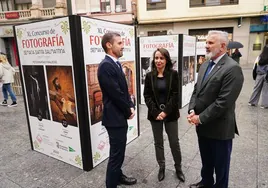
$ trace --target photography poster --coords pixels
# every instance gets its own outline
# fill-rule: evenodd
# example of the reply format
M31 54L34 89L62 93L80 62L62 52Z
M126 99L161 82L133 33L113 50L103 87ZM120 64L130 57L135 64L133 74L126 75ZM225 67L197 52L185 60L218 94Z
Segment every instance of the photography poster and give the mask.
M158 48L164 48L168 50L170 54L173 65L173 69L178 70L178 35L169 35L165 36L160 36L144 37L140 37L140 44L139 42L140 48L140 76L141 74L140 81L140 88L141 104L145 104L144 98L143 96L144 86L144 82L146 74L147 73L151 71L151 63L153 59L153 55L154 51Z
M183 36L183 48L182 67L182 107L188 104L190 100L192 93L194 89L195 82L195 78L196 58L196 38L192 36L184 35Z
M82 169L83 169L80 138L78 117L76 103L72 55L70 36L69 18L66 17L45 21L15 26L16 35L19 52L20 62L25 91L26 105L29 117L29 124L34 150L38 151Z
M206 43L205 41L200 41L196 43L196 47L197 63L196 74L195 81L197 81L198 74L200 66L206 61L206 56L205 58L206 52L206 47L205 49Z
M136 106L136 114L138 107L136 103L136 78L135 55L135 34L134 27L125 25L108 22L104 21L81 17L81 24L83 49L85 66L85 70L87 87L88 105L89 109L91 142L93 167L99 164L109 156L109 139L108 134L105 128L101 123L103 107L101 90L98 81L97 74L98 66L105 56L105 53L101 45L101 40L103 35L108 32L118 32L121 36L124 46L123 56L119 59L126 77L130 95L132 100ZM127 144L138 136L138 117L135 115L133 119L128 121L129 129L127 135Z

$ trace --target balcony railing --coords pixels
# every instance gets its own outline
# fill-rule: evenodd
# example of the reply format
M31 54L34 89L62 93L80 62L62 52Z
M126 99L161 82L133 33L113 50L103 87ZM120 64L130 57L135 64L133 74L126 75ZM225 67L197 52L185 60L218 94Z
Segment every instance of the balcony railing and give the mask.
M238 0L190 0L190 7L199 7L214 6L229 5L237 5L239 3Z
M51 17L55 16L55 9L53 8L42 8L40 9L41 11L41 17Z
M0 12L0 21L3 20L19 19L27 19L31 17L31 11L29 10L18 10L20 11L13 10L15 11L10 11ZM14 17L10 17L11 13Z

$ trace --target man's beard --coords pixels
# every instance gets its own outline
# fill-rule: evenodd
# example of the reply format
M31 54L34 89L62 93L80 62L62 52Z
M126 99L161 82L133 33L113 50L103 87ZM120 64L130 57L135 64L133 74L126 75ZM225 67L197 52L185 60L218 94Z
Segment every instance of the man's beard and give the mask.
M214 57L219 53L220 53L220 50L218 49L215 50L208 53L206 53L205 57L206 55L206 59L210 59Z

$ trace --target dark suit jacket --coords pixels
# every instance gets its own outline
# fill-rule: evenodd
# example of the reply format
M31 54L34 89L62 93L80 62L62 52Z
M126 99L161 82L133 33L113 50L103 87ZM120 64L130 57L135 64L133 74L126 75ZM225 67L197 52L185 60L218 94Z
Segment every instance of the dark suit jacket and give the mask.
M241 91L244 79L242 71L240 66L232 59L225 54L219 62L215 66L210 73L206 79L202 82L205 73L208 66L209 62L204 62L200 68L198 76L198 80L196 84L189 104L189 110L194 109L195 113L200 116L199 117L202 124L198 125L196 130L198 135L204 137L223 140L230 139L234 138L234 134L237 133L238 134L235 115L235 103Z
M167 101L165 105L164 111L167 115L168 116L164 119L167 121L174 121L178 119L180 117L178 105L178 75L177 71L173 70L169 71L166 71L165 74L166 84L168 88L167 89ZM145 102L148 108L148 114L147 116L148 120L152 121L156 121L157 116L162 112L159 107L159 94L156 86L157 74L156 72L148 72L146 76L145 81L144 94Z
M102 119L102 124L107 127L122 127L127 126L127 119L131 116L131 112L130 108L135 106L131 101L130 96L128 92L128 88L124 74L118 66L111 58L106 55L104 60L100 64L98 68L98 78L101 89L102 90L104 107Z

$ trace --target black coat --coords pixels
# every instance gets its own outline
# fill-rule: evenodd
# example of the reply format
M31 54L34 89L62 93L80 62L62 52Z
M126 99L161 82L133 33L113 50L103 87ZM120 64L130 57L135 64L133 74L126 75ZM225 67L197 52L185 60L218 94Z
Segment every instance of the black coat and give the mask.
M164 110L163 110L167 115L165 119L165 121L173 121L177 120L180 116L178 105L178 75L177 71L173 70L169 70L171 71L165 71L164 77L165 77L167 89L167 98ZM151 72L147 73L145 80L144 93L145 102L148 108L148 114L147 116L148 120L153 121L158 121L156 120L157 116L163 111L159 108L159 95L158 90L156 85L157 77L157 72Z

